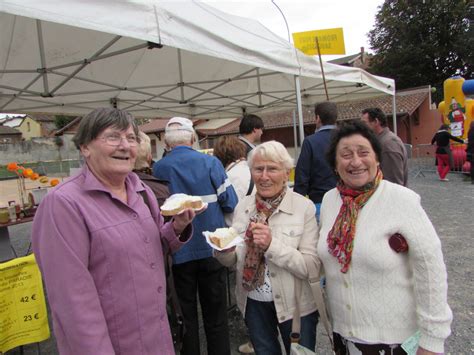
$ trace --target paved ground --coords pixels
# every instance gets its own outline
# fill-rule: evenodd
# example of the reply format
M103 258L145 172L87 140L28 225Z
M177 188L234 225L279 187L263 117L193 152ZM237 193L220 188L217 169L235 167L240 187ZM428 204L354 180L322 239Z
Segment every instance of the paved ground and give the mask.
M452 334L449 338L446 345L446 354L456 355L461 354L474 354L473 329L474 293L472 256L474 251L474 244L472 240L474 236L474 185L464 180L462 175L449 174L450 182L440 182L434 173L423 173L425 175L410 179L410 187L421 195L423 205L431 219L442 241L445 260L447 265L449 286L449 302L454 314L454 319L452 327ZM245 332L243 322L237 310L230 312L231 341L233 353L237 354L236 348L245 340ZM31 224L12 227L11 233L14 246L18 253L25 253L28 247ZM41 354L56 355L57 351L53 341L49 340L40 344ZM318 354L330 354L327 338L318 334ZM25 354L37 354L36 346L24 346ZM5 182L0 182L0 201L2 201L2 195L6 193ZM20 354L19 350L11 350L8 355ZM204 349L205 344L201 344ZM200 353L205 354L204 350Z

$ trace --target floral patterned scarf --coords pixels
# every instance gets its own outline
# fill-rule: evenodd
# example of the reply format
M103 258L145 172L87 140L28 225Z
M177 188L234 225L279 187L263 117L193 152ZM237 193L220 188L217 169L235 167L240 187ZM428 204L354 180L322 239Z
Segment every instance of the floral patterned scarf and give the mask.
M330 254L337 258L342 267L340 271L345 274L348 270L351 259L356 229L356 223L359 212L375 191L383 178L384 177L379 167L374 181L366 185L360 190L354 190L349 188L340 180L337 187L343 202L334 224L327 237L328 250Z
M254 290L257 287L263 285L264 281L265 265L264 255L265 251L253 243L253 235L250 226L251 222L267 224L268 219L277 208L285 196L286 188L277 196L269 199L263 199L257 192L256 197L256 214L250 217L250 221L245 234L245 241L247 249L244 264L242 285L245 290L250 291Z

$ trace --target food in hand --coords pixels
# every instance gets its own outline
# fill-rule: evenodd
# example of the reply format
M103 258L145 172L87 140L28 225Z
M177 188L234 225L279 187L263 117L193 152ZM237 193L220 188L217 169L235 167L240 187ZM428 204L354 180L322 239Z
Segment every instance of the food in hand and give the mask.
M192 208L196 210L203 208L204 204L200 196L192 196L183 194L178 197L172 197L166 200L164 204L160 206L161 212L163 216L172 216L178 214L187 208Z
M234 240L238 235L237 231L233 228L232 227L228 228L219 228L217 229L209 235L209 240L214 244L220 248L224 248Z

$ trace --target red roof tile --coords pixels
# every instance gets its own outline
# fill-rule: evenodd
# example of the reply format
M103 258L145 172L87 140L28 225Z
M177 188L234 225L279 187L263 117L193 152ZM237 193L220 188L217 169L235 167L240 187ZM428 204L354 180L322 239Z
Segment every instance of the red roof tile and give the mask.
M387 95L368 99L354 101L337 103L338 111L338 120L346 120L359 118L363 109L371 107L378 107L382 109L387 116L392 116L392 104L393 100L392 96ZM397 114L413 114L418 108L429 96L429 87L423 87L397 92L396 96ZM265 130L270 129L293 127L293 111L282 111L268 114L258 114L264 122ZM226 125L214 130L199 130L199 125L195 129L201 134L209 136L237 134L239 130L240 118L236 118L236 120ZM314 113L313 107L303 107L303 121L305 126L315 124Z

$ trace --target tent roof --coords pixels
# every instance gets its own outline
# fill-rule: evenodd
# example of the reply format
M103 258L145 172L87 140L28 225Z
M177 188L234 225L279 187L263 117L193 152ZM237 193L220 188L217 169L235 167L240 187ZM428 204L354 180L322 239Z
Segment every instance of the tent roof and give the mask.
M230 118L240 116L244 109L247 113L287 109L296 106L294 75L299 75L304 105L325 100L321 69L317 57L306 56L256 21L227 14L197 1L178 2L149 0L120 1L112 0L73 0L51 1L23 0L3 0L0 5L0 111L84 114L97 107L114 106L127 110L139 117L169 117L173 116ZM331 101L338 101L394 93L394 80L375 76L357 68L348 68L324 62L324 69Z

